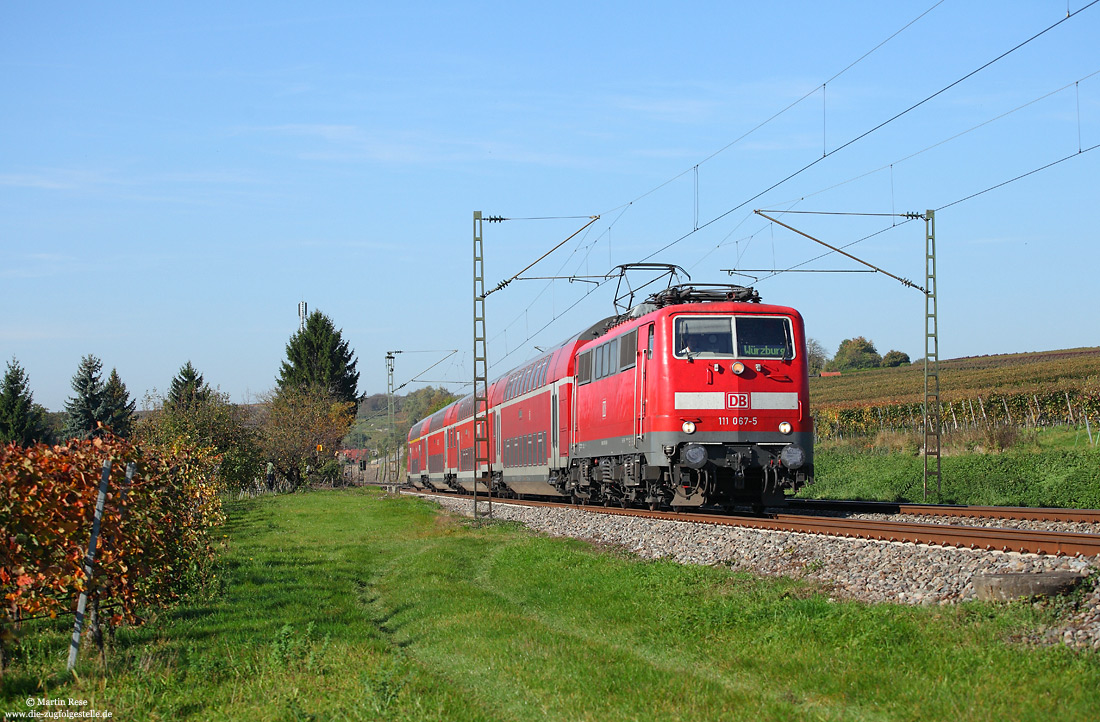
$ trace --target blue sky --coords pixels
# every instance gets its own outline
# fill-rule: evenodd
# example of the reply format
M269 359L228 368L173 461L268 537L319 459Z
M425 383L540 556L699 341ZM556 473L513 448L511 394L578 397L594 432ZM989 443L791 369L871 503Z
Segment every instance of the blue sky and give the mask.
M93 354L118 371L136 398L165 387L186 360L238 402L272 389L302 301L330 316L358 355L362 393L385 391L384 353L398 348L398 384L459 349L422 379L464 381L471 375L472 212L531 219L484 226L488 284L510 277L594 216L601 218L528 275L595 275L640 259L679 264L698 282L727 282L726 269L791 268L825 250L752 214L753 209L886 213L937 209L941 358L1100 344L1099 246L1096 229L1100 151L1084 151L1100 142L1100 8L1085 1L925 2L478 3L5 3L0 6L0 360L17 359L29 375L36 402L61 410L82 355ZM924 356L923 295L879 274L786 274L754 283L766 301L800 308L811 336L833 351L844 338L865 335L879 347ZM505 371L610 312L613 286L520 280L487 300L492 373ZM877 216L787 215L785 221L836 246L888 229L847 250L897 275L924 283L924 224ZM1078 10L1062 24L860 140L845 145ZM1070 155L1069 160L963 203L958 200ZM802 267L848 271L859 267L835 254ZM756 199L749 200L815 161L819 162Z

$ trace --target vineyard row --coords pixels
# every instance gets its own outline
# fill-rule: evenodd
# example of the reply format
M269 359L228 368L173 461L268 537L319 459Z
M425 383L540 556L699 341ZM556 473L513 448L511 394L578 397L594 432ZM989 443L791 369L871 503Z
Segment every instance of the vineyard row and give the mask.
M941 406L940 416L941 428L948 431L1004 425L1030 427L1088 424L1091 428L1100 430L1100 392L1077 389L1058 391L994 393L946 401ZM873 435L882 431L923 432L923 404L918 402L872 405L821 405L812 410L818 438L827 439Z
M31 618L51 617L72 612L79 594L85 591L95 610L111 610L103 621L113 625L140 622L140 612L162 606L177 598L189 584L200 578L215 553L212 530L223 521L216 477L218 457L211 450L177 445L170 448L141 448L117 436L87 441L72 441L63 446L0 447L0 587L3 595L0 610L0 628L8 630ZM89 580L84 567L105 458L112 462L92 576ZM126 478L125 469L133 463L132 478Z

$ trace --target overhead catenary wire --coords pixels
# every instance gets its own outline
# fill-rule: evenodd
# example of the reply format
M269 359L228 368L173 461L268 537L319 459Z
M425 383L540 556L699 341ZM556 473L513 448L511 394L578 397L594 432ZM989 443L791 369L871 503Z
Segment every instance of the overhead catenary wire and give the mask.
M894 166L937 148L1053 96L1071 87L1078 89L1078 105L1079 103L1079 84L1100 74L1100 69L1083 76L1072 82L1043 94L994 117L887 164L801 196L785 203L797 204L808 199L888 169L890 170L891 214L895 217L899 217L893 212L894 194ZM701 257L696 266L725 244L730 236L754 214L749 214L729 232L725 238ZM798 211L788 208L780 213L821 213L814 211ZM756 234L755 233L743 239L751 243ZM1080 121L1078 125L1079 149L1080 147ZM745 251L738 252L738 263Z
M920 107L1013 53L1042 36L1046 34L1067 20L1090 8L1100 0L1094 0L1076 11L1068 11L1065 17L1038 32L947 85L887 119L854 137L830 151L825 152L822 157L814 160L766 189L708 221L701 223L696 218L692 225L693 229L640 260L648 260L676 245L700 230L709 226L742 208L765 194L791 180L823 160L859 141ZM699 165L706 162L737 143L815 93L819 89L835 79L862 60L931 11L942 4L942 0L929 8L916 18L838 73L833 76L812 91L769 118L754 128L692 166L675 176L626 203L611 209L620 211L618 216L608 225L608 230L618 222L629 208L635 203L643 199L689 172L696 172ZM529 335L527 339L505 355L506 358L522 348L525 343L538 334L556 320L573 309L582 301L601 287L604 283L595 283L592 288L588 289L578 300L569 306L561 313L555 313L549 322L537 331ZM1068 156L1043 167L991 187L977 193L960 199L942 207L946 208L992 190L1008 183L1069 159L1073 156ZM852 244L858 243L885 232L889 227L852 242ZM537 280L549 280L556 278L563 278L567 280L577 279L575 274L572 279L568 277L537 277ZM906 156L904 160L937 146L931 146L922 151ZM964 132L937 144L941 145L969 131ZM709 255L723 245L724 241L706 254ZM1079 150L1079 154L1093 150L1093 148ZM828 252L806 262L811 262L828 254ZM755 234L743 240L751 241ZM798 266L792 266L789 270L793 270ZM605 211L604 216L611 211ZM535 278L522 280L536 280ZM900 223L891 226L897 227ZM980 125L970 130L977 129ZM696 202L698 197L696 192Z
M761 210L756 210L755 213L767 219L773 223L781 226L808 239L820 244L857 262L898 281L908 287L915 288L927 294L926 289L908 280L898 276L842 250L808 234L769 216Z
M549 250L537 259L507 280L502 281L494 288L485 293L485 297L508 286L511 282L515 280L525 272L540 262L570 240L571 240L595 222L600 219L600 215L585 216L591 220L575 232Z
M1100 148L1100 143L1075 152L1027 172L1014 177L1002 182L939 207L934 210L939 211L965 202L1007 185L1025 178L1062 163L1068 160L1079 157L1084 154Z
M958 205L1005 186L1095 150L1100 149L1099 143L1081 150L1006 180L933 209L937 213L945 209ZM842 249L846 249L913 221L920 216L904 214L904 220L896 224L879 230L838 247L836 251L843 253ZM831 250L796 264L787 269L779 270L758 280L762 281L785 273L794 272L803 266L831 255L835 251ZM877 215L875 214L856 214L860 215Z
M704 158L697 163L654 187L630 201L605 211L605 215L616 210L624 209L658 191L687 174L697 170L700 165L706 163L747 138L783 115L815 94L826 85L840 77L927 15L945 1L939 0L926 10L838 72L799 98L736 138Z
M1093 0L1086 5L1062 18L959 78L894 115L852 138L839 146L810 162L763 190L696 228L688 232L645 257L642 261L648 260L676 245L700 230L739 210L754 201L805 172L819 163L894 122L1005 58L1054 29L1075 16L1097 4L1100 0Z
M414 377L398 386L394 391L399 390L410 383L419 382L423 382L418 378L441 364L452 356L458 353L458 349L448 350L448 354L422 371L414 375Z
M1069 83L1043 94L994 117L988 119L969 128L880 167L864 172L816 191L802 195L796 200L801 201L821 194L888 169L891 171L891 198L893 198L893 167L951 142L1053 96L1072 87L1079 89L1079 84L1100 74L1100 70L1096 70ZM1078 117L1078 144L1080 149L1080 121ZM783 213L794 212L788 210Z
M526 308L522 310L510 321L502 326L501 330L490 339L490 342L494 342L503 336L506 341L508 329L515 325L525 314L531 308L532 308L545 293L553 288L554 284L551 280L543 288L531 301ZM583 248L587 248L587 251L578 266L585 262L595 245L595 241L584 247L582 239L578 245L561 264L557 271L559 275L568 264L570 259L574 256ZM511 356L519 347L510 351L506 351L504 358Z

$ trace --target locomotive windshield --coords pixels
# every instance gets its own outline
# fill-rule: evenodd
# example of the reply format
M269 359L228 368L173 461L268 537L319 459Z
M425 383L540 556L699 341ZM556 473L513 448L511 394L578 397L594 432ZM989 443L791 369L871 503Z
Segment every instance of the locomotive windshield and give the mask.
M790 322L786 317L736 317L735 321L738 356L742 358L793 358L794 354Z
M744 316L690 316L676 318L674 330L675 344L675 355L680 358L708 358L725 357L748 358L794 358L794 347L790 321L784 317Z

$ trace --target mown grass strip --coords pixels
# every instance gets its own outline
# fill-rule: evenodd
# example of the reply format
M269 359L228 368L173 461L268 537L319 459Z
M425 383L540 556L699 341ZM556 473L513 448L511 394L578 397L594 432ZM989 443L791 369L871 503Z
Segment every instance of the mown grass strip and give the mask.
M372 491L345 491L262 498L231 506L225 557L209 595L137 629L119 632L105 672L90 661L82 662L80 682L62 681L64 626L29 640L3 679L3 710L17 710L31 693L78 696L122 719L510 720L921 719L1086 719L1100 700L1100 661L1096 654L1032 648L1011 641L1043 622L1039 612L1026 605L997 608L976 604L936 610L838 602L798 581L760 579L726 570L638 560L624 553L575 541L538 537L513 524L480 525L444 514L422 499L384 497Z

